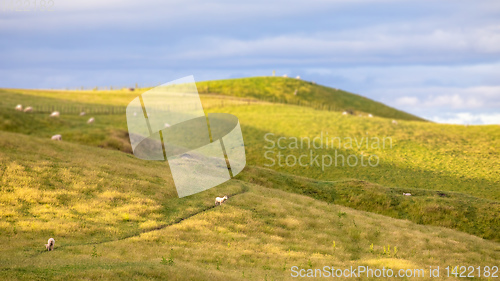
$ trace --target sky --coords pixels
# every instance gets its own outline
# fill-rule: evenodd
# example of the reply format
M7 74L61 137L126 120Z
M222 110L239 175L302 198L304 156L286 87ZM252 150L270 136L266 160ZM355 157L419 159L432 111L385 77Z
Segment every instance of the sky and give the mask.
M160 1L74 0L26 1L10 6L11 0L0 0L0 87L25 88L88 88L110 86L154 86L193 74L196 81L254 76L271 76L274 69L277 75L299 76L306 80L356 93L436 122L459 124L500 124L500 0L464 1L460 0L420 1L390 0L269 1ZM52 11L40 10L42 2Z

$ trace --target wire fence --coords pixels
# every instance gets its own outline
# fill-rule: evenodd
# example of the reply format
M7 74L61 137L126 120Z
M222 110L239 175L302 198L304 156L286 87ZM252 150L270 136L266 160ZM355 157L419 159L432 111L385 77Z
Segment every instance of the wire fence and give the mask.
M219 107L248 105L268 103L294 105L308 107L318 110L333 111L344 111L350 109L340 108L334 105L318 102L312 102L296 98L264 97L257 99L240 98L236 97L218 95L204 94L202 97L202 104L204 109L214 108ZM126 114L126 106L102 105L72 105L66 104L44 105L35 105L37 104L31 106L34 113L40 113L49 114L56 111L61 114L74 115L78 115L82 113L96 115L122 115ZM175 105L175 111L182 109L184 110L197 109L200 104L191 104ZM169 107L164 109L165 110L170 111ZM3 104L0 107L4 107L7 105Z
M31 113L50 114L54 112L58 112L65 115L79 115L82 113L96 115L126 115L126 106L100 105L70 105L66 104L42 105L33 104L33 105L28 106L32 108ZM205 99L201 102L204 109L220 107L248 105L252 104L263 103L263 101L257 100L244 99L222 98L218 97L214 98ZM199 109L199 103L185 103L181 104L169 105L167 104L161 108L153 106L151 114L156 110L168 111L191 110L195 110ZM9 104L0 104L0 108L8 108L14 110L15 108ZM26 110L26 107L22 108Z
M104 105L94 106L96 105L88 106L83 106L61 105L32 105L33 112L38 113L47 113L49 114L53 112L57 111L61 114L74 115L78 115L83 112L86 114L100 115L104 115L125 114L126 112L126 106L110 106Z

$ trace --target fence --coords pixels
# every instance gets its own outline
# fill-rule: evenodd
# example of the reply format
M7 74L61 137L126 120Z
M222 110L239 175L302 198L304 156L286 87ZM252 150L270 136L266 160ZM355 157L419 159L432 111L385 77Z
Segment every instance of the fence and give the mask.
M203 108L207 109L216 107L235 106L270 103L286 104L309 107L317 110L334 111L343 111L348 109L339 108L334 105L317 102L313 102L297 99L292 99L273 97L265 97L258 99L249 99L226 96L213 96L205 94L202 97ZM82 112L94 115L122 115L126 114L126 106L100 105L32 105L33 112L38 113L45 113L49 114L55 111L62 113L60 114L78 115ZM184 104L180 106L181 107L188 110L192 108L196 108L198 104ZM179 109L179 105L176 105L176 110ZM169 111L169 107L162 110L166 110Z
M95 105L89 106L83 106L61 105L33 105L33 112L38 113L51 113L57 111L62 114L77 115L81 113L81 112L85 112L86 114L101 115L126 114L126 106L109 106L103 105L93 106Z

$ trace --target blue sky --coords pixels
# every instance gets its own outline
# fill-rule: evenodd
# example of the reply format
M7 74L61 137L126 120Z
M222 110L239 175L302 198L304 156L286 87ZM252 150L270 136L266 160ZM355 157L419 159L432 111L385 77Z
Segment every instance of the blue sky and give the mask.
M357 93L437 122L468 124L500 124L500 1L446 1L337 0L333 1L223 1L208 3L204 1L67 1L53 0L53 12L33 11L33 2L24 8L32 11L20 12L3 10L8 0L0 0L0 87L37 88L67 88L105 86L157 85L192 74L197 81L215 79L270 75L274 69L278 75L300 76L307 80Z

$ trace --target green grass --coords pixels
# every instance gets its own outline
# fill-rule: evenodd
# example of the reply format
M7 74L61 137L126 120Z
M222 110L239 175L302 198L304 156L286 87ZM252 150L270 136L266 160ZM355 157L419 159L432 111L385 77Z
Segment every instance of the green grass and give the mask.
M431 265L497 265L500 258L499 238L500 186L499 162L500 126L459 126L400 120L398 125L371 110L375 117L346 116L327 110L316 110L310 107L247 101L248 97L260 98L247 92L240 95L246 99L202 94L202 102L207 112L228 112L236 115L241 122L247 155L247 167L237 178L210 190L182 199L177 198L167 162L141 161L130 154L125 115L121 114L98 114L93 125L86 124L87 117L64 113L54 120L45 113L29 114L13 111L16 104L62 108L80 106L124 106L141 91L40 91L3 89L0 107L0 237L8 241L0 252L0 279L38 280L105 279L212 280L216 278L231 280L290 280L290 266L321 268L325 265L348 268L352 265L389 266L396 268L427 268ZM368 147L336 148L341 155L377 155L381 162L375 167L366 167L270 166L265 151L298 157L310 153L310 148L265 149L270 143L263 137L268 133L274 133L274 141L283 136L282 145L289 146L294 138L320 136L321 132L342 138L391 137L393 148L379 149ZM226 205L213 209L213 198L227 193L231 197ZM42 246L50 236L56 238L56 251L47 253ZM311 149L317 155L333 155L335 148ZM262 84L253 86L260 94L268 81L255 79ZM63 134L63 142L49 141L53 134ZM286 83L308 83L292 79L284 79ZM214 85L229 86L220 81L213 81ZM269 85L270 96L278 93ZM402 192L412 192L412 197L403 196Z
M103 279L213 280L213 278L263 280L284 280L290 278L290 267L294 265L304 268L320 268L326 265L346 268L352 265L389 266L393 268L427 268L431 265L494 265L500 257L498 243L442 227L427 226L343 207L309 197L248 182L244 179L234 180L210 190L182 199L175 198L174 188L166 163L140 160L123 153L63 142L55 142L18 134L1 132L2 167L7 167L1 177L2 187L0 191L1 235L7 242L0 253L0 278L5 279L34 280ZM231 194L227 203L213 209L213 198L220 194ZM48 237L56 237L56 246L53 252L44 251L43 244ZM259 176L253 169L246 169L243 174ZM299 188L302 183L289 181L290 188Z
M400 121L398 125L393 125L390 120L382 118L366 118L354 116L344 116L336 112L320 111L302 107L291 106L256 105L243 107L229 107L221 110L237 115L242 125L247 153L247 162L251 165L270 168L277 171L321 180L358 179L376 183L390 187L413 188L448 191L455 191L487 199L496 200L500 199L500 171L492 167L500 167L500 127L495 125L483 126L469 126L449 125L410 121ZM277 160L278 152L298 158L302 155L310 155L311 149L315 155L329 155L335 158L335 153L344 155L344 159L351 155L355 155L360 159L362 155L376 155L380 160L376 167L358 165L351 167L339 157L338 164L323 169L315 163L311 166L303 167L296 165L288 167L283 160L281 167ZM324 141L323 148L315 149L312 144L310 150L306 142L297 148L289 148L295 138L307 137L312 141L316 136L316 147L320 145L319 137L323 134L331 139L338 136L342 141L346 138L353 140L352 147L345 148L347 142L343 141L339 149L337 142L327 147ZM379 148L372 148L372 141L367 148L364 144L359 148L355 145L368 137L381 139ZM392 141L392 149L387 140L385 150L382 146L382 140L388 136ZM274 142L275 148L266 149L274 144L264 138L267 133L275 134L267 137ZM280 137L284 137L280 143L287 148L279 149L276 143ZM265 152L271 151L267 159ZM275 159L275 165L270 159Z
M269 101L304 105L310 107L328 109L338 111L350 110L354 112L361 113L365 115L369 113L381 117L408 120L414 120L423 121L423 119L359 95L342 90L319 85L306 81L292 78L272 77L254 77L234 79L198 82L197 86L199 93L213 93L224 95L242 97L251 97L263 100Z
M320 181L313 179L278 173L272 170L258 167L248 167L245 173L238 176L239 179L267 187L304 195L323 201L356 209L380 214L395 218L406 219L419 224L434 225L455 229L482 237L500 242L500 217L496 215L500 210L500 205L497 201L474 197L456 192L406 188L391 188L356 179L348 179L336 181ZM404 196L402 192L410 192L412 197Z

